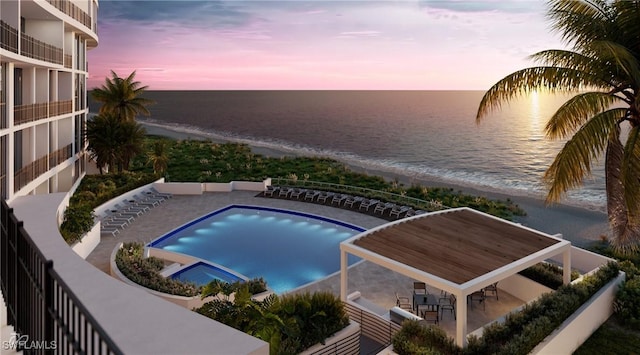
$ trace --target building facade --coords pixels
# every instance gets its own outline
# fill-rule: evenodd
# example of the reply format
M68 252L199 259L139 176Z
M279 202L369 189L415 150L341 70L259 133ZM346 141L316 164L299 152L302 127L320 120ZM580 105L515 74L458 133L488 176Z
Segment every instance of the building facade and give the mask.
M98 0L1 0L0 5L0 198L10 201L19 196L68 191L76 181L84 175L87 161L86 144L82 134L88 114L87 91L88 65L86 53L98 44L97 25Z

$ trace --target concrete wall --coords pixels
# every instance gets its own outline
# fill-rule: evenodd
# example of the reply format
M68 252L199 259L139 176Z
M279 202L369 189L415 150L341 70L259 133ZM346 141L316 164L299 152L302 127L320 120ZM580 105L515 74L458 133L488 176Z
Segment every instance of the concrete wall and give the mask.
M324 344L317 344L300 353L302 355L308 355L317 353L320 354L332 354L336 352L330 350L337 343L348 337L360 332L360 326L357 322L350 321L350 324L345 328L335 334L331 337L326 339L325 340ZM339 355L352 355L359 354L359 349L353 349L358 351L352 352L344 352Z
M610 282L598 292L586 303L581 307L571 316L555 331L550 335L531 352L531 354L571 354L596 330L613 314L613 304L616 293L620 285L625 279L625 274L621 271L619 276Z
M518 274L515 274L503 280L498 283L498 288L526 302L527 303L536 299L545 293L552 292L553 290L530 279Z
M243 191L264 191L269 184L270 186L271 179L267 179L261 182L241 181L232 181L228 183L203 183L181 182L170 183L160 182L154 184L154 187L160 192L181 195L199 195L205 192L220 192Z
M72 246L72 250L77 254L84 259L95 249L100 242L101 238L100 233L100 224L98 221L88 233L84 235L80 241L76 243Z

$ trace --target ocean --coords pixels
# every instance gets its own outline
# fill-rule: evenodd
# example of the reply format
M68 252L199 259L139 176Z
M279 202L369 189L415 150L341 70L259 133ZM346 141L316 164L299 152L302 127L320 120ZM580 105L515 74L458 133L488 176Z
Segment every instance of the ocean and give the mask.
M543 130L546 121L568 97L538 93L504 106L476 125L475 118L478 106L484 92L480 91L147 91L144 96L157 102L149 107L152 115L139 120L168 126L182 131L204 133L215 139L228 139L292 153L327 156L367 170L388 172L391 176L407 177L412 181L429 180L515 196L525 196L543 199L546 192L541 177L565 142L545 139ZM570 191L562 203L601 211L605 211L604 173L600 162L581 189ZM91 112L95 112L98 106L90 101Z

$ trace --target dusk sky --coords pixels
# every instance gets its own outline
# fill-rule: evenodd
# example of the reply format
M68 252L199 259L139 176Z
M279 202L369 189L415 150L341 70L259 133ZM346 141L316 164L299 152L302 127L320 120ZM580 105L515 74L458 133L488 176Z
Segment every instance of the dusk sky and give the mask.
M219 1L129 1L99 0L99 46L89 52L90 73L89 88L101 85L111 69L123 77L137 69L136 78L152 90L338 89L485 90L508 73L535 64L526 57L539 50L563 47L558 35L552 33L545 15L545 3L541 1L478 0L472 1L443 0L347 1L269 1Z

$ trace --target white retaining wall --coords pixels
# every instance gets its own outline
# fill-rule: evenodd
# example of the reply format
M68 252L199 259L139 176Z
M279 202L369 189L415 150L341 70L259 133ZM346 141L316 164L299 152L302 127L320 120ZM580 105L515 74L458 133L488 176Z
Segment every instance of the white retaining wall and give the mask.
M100 231L101 226L100 221L94 225L90 231L83 236L81 240L73 245L71 249L84 259L97 247L101 240Z
M626 277L625 273L621 271L617 278L611 281L594 295L588 302L583 305L572 315L555 331L550 335L531 352L531 354L571 354L603 324L613 313L613 304L617 290Z

